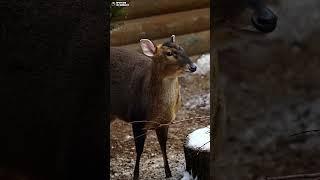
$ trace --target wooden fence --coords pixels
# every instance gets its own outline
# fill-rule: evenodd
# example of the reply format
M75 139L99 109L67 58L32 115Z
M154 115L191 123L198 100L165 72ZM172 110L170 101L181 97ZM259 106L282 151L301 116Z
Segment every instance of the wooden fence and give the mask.
M157 43L162 42L170 37L172 34L176 35L177 42L185 49L190 56L199 55L203 53L208 53L210 49L210 0L185 0L181 1L167 0L159 0L155 1L145 0L132 0L128 2L129 6L124 8L126 15L117 19L113 22L114 28L111 32L111 46L121 46L140 51L139 42L140 38L147 38L152 40Z

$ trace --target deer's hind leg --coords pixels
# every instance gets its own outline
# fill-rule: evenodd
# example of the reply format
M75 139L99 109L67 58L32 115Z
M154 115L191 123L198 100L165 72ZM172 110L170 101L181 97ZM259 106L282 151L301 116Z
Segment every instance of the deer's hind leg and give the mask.
M156 130L157 137L160 145L163 157L164 162L164 166L165 170L166 178L172 177L170 169L168 162L167 154L166 150L166 146L168 133L168 126L160 126L162 127L158 127Z
M136 153L136 160L135 164L133 180L138 180L139 178L139 168L140 160L144 147L144 145L146 137L146 131L144 128L144 123L133 123L132 125L134 137Z

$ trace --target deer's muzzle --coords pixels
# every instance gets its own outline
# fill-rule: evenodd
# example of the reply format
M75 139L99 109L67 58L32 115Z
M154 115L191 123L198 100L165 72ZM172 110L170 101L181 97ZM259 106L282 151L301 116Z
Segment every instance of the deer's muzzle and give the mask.
M187 65L189 66L188 67L189 71L193 73L194 72L197 70L197 67L195 63L191 63Z

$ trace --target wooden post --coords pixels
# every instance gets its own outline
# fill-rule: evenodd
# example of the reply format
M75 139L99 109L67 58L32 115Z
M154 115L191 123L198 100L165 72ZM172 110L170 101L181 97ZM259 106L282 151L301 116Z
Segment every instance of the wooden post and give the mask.
M212 154L210 158L210 173L211 179L216 179L216 170L217 160L221 157L224 140L226 132L226 110L225 97L222 89L219 85L219 69L218 52L214 49L211 50L210 77L210 95L211 99L210 108L210 121L211 131L210 138L212 143L211 144ZM214 47L212 41L210 46Z
M188 135L184 145L184 149L186 166L186 171L194 177L192 178L196 178L199 180L209 180L210 178L210 127L208 127L204 128L198 129Z

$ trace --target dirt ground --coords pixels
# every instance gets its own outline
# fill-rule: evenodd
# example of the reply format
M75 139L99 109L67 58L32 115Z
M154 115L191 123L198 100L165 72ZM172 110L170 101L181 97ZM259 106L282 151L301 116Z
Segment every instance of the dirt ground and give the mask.
M183 148L183 144L185 141L187 135L196 129L208 126L209 124L209 119L208 117L210 113L209 100L209 72L202 75L200 74L188 74L180 79L182 98L183 105L177 116L176 121L187 120L180 123L171 125L169 129L169 135L167 145L167 149L169 161L169 165L172 172L172 180L181 179L185 168L185 162ZM132 178L135 160L135 151L134 142L131 125L123 121L117 120L111 126L111 164L110 175L112 180L127 180ZM140 176L142 180L157 179L155 180L165 179L162 156L155 132L152 131L148 133L143 152L140 165Z

